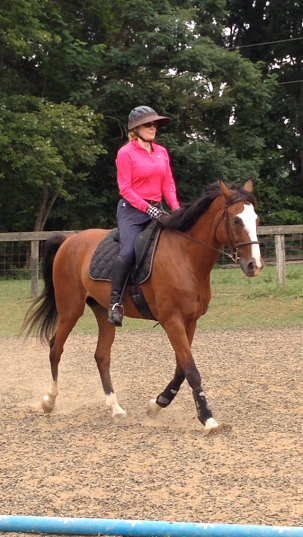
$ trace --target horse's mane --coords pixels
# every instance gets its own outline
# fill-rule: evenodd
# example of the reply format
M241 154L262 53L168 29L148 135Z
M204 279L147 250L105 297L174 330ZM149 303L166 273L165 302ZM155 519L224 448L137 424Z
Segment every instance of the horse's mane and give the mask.
M211 204L221 193L219 183L218 181L205 186L205 193L199 199L192 201L194 202L183 203L181 207L178 211L171 213L170 218L161 226L166 229L174 229L182 231L185 231L191 228L198 220L201 215L205 213ZM243 189L241 185L234 183L228 187L234 194L234 200L245 201L252 203L255 208L256 202L254 196L250 193Z

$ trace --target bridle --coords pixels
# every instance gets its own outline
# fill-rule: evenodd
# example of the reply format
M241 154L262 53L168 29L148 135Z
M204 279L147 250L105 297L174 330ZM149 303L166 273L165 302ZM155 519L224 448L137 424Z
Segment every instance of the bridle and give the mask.
M229 245L229 249L232 254L228 256L237 264L238 259L240 259L238 256L238 250L240 247L255 244L260 244L260 241L246 241L238 243L234 237L231 228L228 216L227 209L232 205L240 201L244 201L239 197L231 200L225 203L224 210L224 223Z
M205 246L226 256L234 261L236 265L239 259L238 250L240 247L255 244L260 244L260 241L247 241L238 243L233 235L229 220L227 209L232 205L238 202L244 200L240 197L236 197L231 200L227 201L224 206L224 224L228 241L230 253L227 253L211 246L190 236L185 233L178 230L172 228L171 230L176 232L189 239L201 245Z

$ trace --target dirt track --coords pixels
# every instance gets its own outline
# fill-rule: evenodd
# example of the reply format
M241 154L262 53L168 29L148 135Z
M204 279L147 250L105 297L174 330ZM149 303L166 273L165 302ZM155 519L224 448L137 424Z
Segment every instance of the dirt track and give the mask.
M1 340L1 364L0 397L1 403L0 514L166 520L176 521L303 526L303 386L301 329L291 328L286 330L197 332L193 346L194 357L201 373L208 402L218 423L232 424L232 429L215 436L205 437L196 415L190 388L185 383L171 407L161 412L157 420L151 420L145 416L145 403L157 395L171 379L174 367L174 356L164 333L157 331L152 332L118 333L113 347L112 376L119 403L129 413L125 420L113 424L105 407L105 401L94 360L95 338L90 336L71 336L66 345L59 371L59 394L56 407L51 415L42 415L40 400L47 390L50 377L48 351L33 340L24 343L15 339Z

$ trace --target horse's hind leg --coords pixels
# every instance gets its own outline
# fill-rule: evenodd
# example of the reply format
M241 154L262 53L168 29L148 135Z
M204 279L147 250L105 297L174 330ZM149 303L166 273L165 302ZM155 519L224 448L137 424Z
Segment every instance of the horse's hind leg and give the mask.
M48 392L43 398L41 403L43 411L46 413L50 413L53 409L55 405L57 394L58 396L58 367L64 347L64 343L66 342L68 336L83 312L84 305L81 312L75 312L73 315L63 319L58 315L58 323L56 332L50 342L50 350L49 359L50 361L52 378Z
M115 326L107 322L108 311L92 299L88 299L88 303L95 315L99 329L99 335L95 354L95 358L98 369L100 375L103 388L106 398L106 405L111 411L113 419L118 419L126 416L126 412L122 409L118 403L116 395L114 392L110 374L110 359L111 349L115 336Z

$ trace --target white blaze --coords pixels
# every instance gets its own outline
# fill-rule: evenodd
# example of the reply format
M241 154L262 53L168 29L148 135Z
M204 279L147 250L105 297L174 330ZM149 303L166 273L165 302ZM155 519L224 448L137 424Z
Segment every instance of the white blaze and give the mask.
M237 216L242 219L245 230L248 234L250 241L258 241L257 234L257 216L254 209L253 205L249 204L244 204L244 209L241 214L240 212ZM255 259L257 267L259 268L262 266L260 249L259 244L252 244L252 257Z

